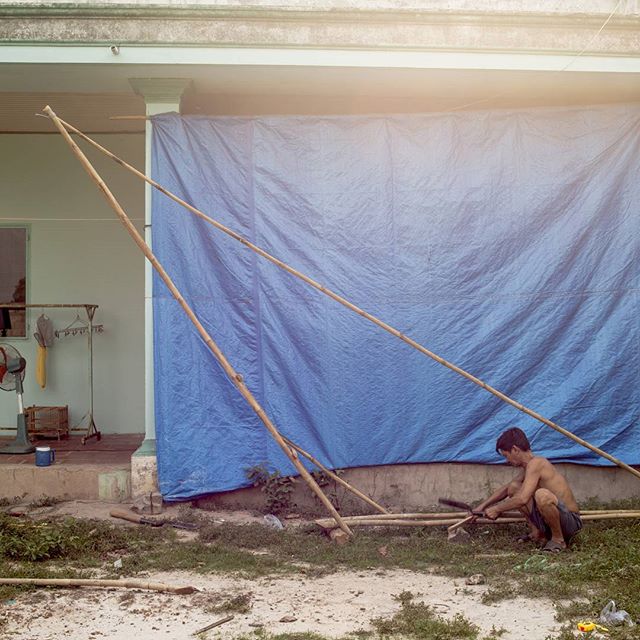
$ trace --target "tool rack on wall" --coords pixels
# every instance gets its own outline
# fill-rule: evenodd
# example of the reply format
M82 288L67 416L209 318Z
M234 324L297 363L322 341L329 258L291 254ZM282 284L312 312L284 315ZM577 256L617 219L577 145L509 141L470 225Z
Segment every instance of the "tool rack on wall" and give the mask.
M81 439L83 446L88 439L95 437L97 440L101 440L101 433L98 429L94 419L93 367L93 334L95 329L102 325L94 325L93 321L98 305L90 304L40 304L7 303L0 304L0 308L15 309L15 310L32 308L41 309L49 308L62 309L84 309L87 316L87 322L86 326L88 335L88 379L89 401L88 411L70 431L75 432L83 432L84 434Z

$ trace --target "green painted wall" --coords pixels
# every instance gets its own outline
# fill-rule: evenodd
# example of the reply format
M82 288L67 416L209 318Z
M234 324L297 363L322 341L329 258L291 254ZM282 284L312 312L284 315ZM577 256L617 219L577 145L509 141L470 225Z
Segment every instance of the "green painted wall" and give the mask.
M94 335L94 410L98 428L105 433L144 433L144 388L143 257L72 153L59 135L28 135L0 135L0 159L2 170L0 181L0 223L7 224L6 218L17 218L16 223L29 223L31 227L30 252L30 303L92 303L100 305L94 322L104 324L104 333ZM81 420L88 407L88 353L86 336L60 338L48 353L48 384L44 391L35 383L36 340L32 337L40 310L35 309L30 312L28 339L12 341L28 361L24 397L25 405L69 405L72 425ZM138 228L142 231L144 211L144 184L98 152L86 151L89 157ZM99 142L139 168L144 169L144 134L112 134L97 136ZM15 425L16 403L15 394L0 391L0 426ZM48 310L56 329L62 329L75 319L75 310Z

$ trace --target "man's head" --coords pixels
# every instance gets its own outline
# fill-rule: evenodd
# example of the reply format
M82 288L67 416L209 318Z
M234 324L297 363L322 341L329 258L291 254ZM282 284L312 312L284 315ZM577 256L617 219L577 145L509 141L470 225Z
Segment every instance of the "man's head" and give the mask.
M505 457L511 465L518 466L521 461L522 453L526 454L531 451L530 444L524 432L515 426L503 432L496 441L496 452Z

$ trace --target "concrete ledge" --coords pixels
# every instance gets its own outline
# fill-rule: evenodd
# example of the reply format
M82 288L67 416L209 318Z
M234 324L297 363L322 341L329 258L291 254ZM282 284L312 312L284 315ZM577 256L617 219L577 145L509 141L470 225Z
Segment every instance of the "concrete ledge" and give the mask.
M91 465L53 465L49 467L40 467L17 464L0 466L0 498L11 498L23 496L27 499L35 499L43 496L64 500L102 500L112 502L123 502L131 499L131 471L129 466Z
M379 503L394 510L429 510L436 505L439 497L448 497L471 503L478 502L514 477L517 472L514 468L504 465L456 464L440 464L389 465L346 470L342 478ZM604 503L620 499L640 497L640 480L621 468L599 467L571 464L556 465L569 482L579 504L593 497ZM204 508L231 508L235 507L263 509L265 505L265 495L258 487L214 494L198 499L198 505ZM370 512L370 508L365 503L343 488L330 485L323 488L335 505L344 513ZM302 479L298 479L292 500L299 509L319 511L324 509L310 491Z

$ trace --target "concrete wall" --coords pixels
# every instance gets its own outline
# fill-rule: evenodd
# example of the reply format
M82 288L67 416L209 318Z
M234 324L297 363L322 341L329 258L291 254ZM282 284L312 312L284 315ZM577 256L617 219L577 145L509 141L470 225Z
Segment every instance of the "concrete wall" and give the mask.
M506 465L455 464L415 464L411 465L389 465L348 470L342 477L350 484L382 505L396 511L431 510L438 505L438 497L446 497L475 504L512 479L518 473L515 469ZM618 468L605 468L568 464L561 464L557 467L567 479L579 503L583 504L591 498L606 502L640 496L640 480L628 472ZM198 506L209 509L238 507L264 510L266 496L259 488L252 488L226 492L198 499ZM324 487L325 492L340 511L345 514L367 513L373 511L368 505L343 488L331 484ZM311 493L303 480L298 477L293 498L295 508L305 511L324 513L325 509Z
M100 305L94 322L104 324L104 333L94 335L94 380L95 418L99 429L105 433L144 432L143 281L143 257L61 137L54 135L1 135L0 223L27 223L31 226L28 303L91 303ZM59 339L48 352L48 384L44 391L36 384L34 371L36 344L33 334L40 310L32 309L27 340L11 340L28 361L24 399L26 405L68 405L73 425L82 418L88 407L88 353L86 335ZM142 230L144 211L144 184L98 152L86 152L130 216L136 218L136 226ZM144 169L144 135L140 134L96 136L99 142L139 168ZM15 426L16 403L15 394L0 392L0 426ZM74 321L76 310L52 310L46 311L58 330Z

